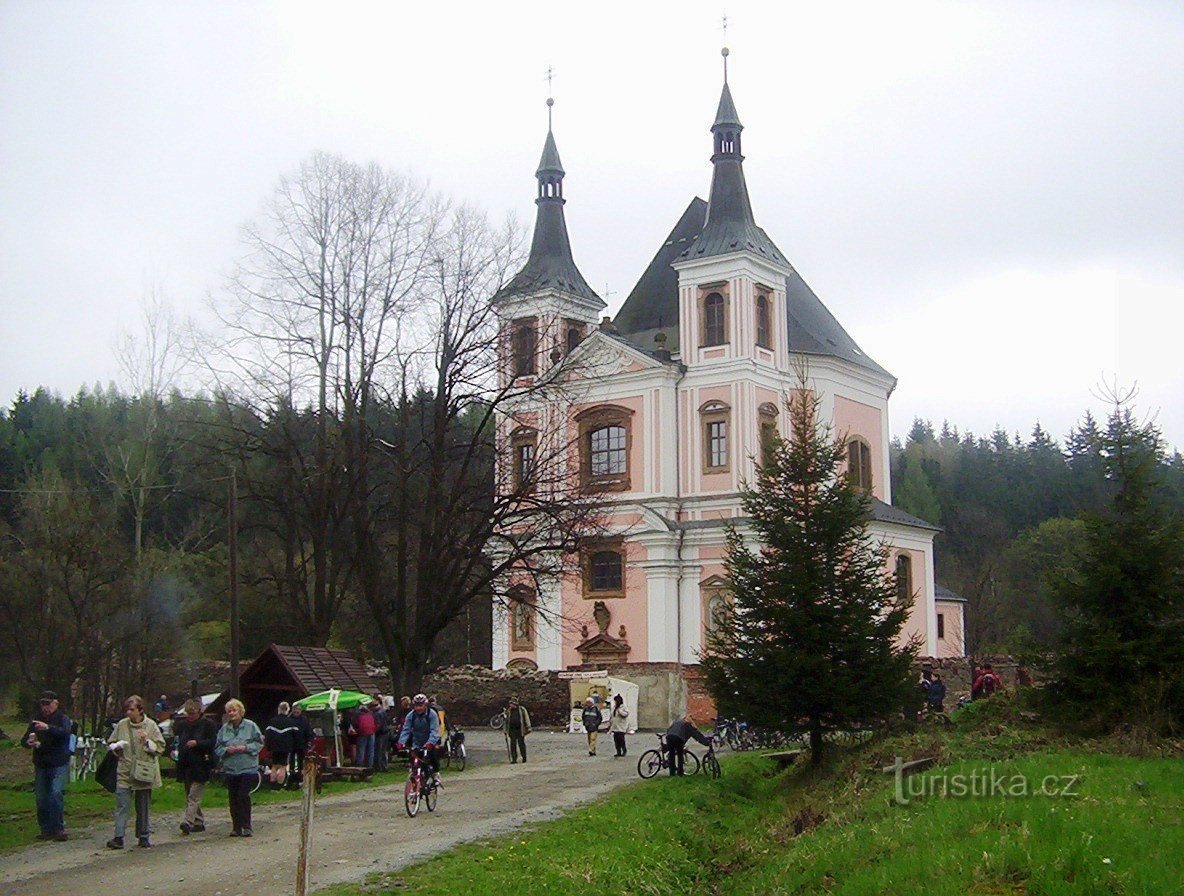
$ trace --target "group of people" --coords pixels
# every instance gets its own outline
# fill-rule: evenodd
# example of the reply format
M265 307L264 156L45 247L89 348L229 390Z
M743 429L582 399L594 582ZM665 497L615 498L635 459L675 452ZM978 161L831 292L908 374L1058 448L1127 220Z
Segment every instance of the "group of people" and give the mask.
M419 706L416 702L422 696L424 700L423 706L435 716L440 731L438 745L443 744L447 737L446 712L434 695L403 696L397 706L391 697L375 694L371 700L353 709L339 713L339 726L344 739L344 750L353 766L371 768L380 772L387 771L392 745L396 748L408 717Z
M609 711L609 729L613 736L615 752L613 758L619 758L627 755L626 735L629 728L629 711L621 694L615 694ZM589 756L596 756L596 746L600 727L604 721L604 714L593 697L587 697L584 702L581 713L581 721L586 733Z

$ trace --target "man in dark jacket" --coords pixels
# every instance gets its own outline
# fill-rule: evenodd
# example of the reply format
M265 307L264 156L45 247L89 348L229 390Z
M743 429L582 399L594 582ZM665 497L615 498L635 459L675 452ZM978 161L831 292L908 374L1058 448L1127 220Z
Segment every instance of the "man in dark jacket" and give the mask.
M291 718L296 730L293 737L293 743L290 758L291 781L299 784L302 780L305 756L308 750L312 748L315 740L315 733L311 723L298 704L293 704L291 711Z
M69 775L71 721L60 709L56 693L46 690L39 697L39 713L29 724L21 741L23 746L33 751L32 757L35 771L34 792L40 833L36 839L66 841L68 836L64 826L64 794Z
M934 673L928 690L926 696L928 707L930 712L944 712L944 699L947 692L946 687L939 673Z
M688 715L675 721L668 729L665 735L666 748L668 752L669 775L684 775L684 749L688 740L693 738L705 746L711 747L711 739L699 731Z
M603 716L592 697L588 697L585 701L581 717L587 736L589 756L596 756L596 743L599 727L603 721Z
M184 786L186 797L186 809L180 829L183 834L197 833L205 830L201 801L214 764L214 747L218 728L212 719L203 716L200 699L187 700L183 707L184 717L174 723L177 750L176 763L177 778Z

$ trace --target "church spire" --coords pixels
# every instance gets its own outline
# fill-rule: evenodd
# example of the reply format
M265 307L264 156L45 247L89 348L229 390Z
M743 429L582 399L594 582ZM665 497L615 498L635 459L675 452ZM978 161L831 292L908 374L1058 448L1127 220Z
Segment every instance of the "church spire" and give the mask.
M708 224L727 221L753 225L754 219L742 167L741 134L743 127L740 122L727 80L727 59L729 52L726 46L721 52L724 62L724 81L715 119L711 127L714 149L712 157L713 173L707 220Z
M712 179L704 227L692 245L679 258L686 259L710 257L738 251L752 251L778 263L785 264L784 256L756 224L742 166L741 133L743 129L729 86L727 64L729 51L725 46L722 50L724 80L715 117L710 129L713 136Z
M537 181L536 218L529 258L525 266L500 293L501 297L526 294L550 287L596 303L598 308L605 307L601 299L587 284L574 262L564 215L563 181L565 176L552 129L553 97L547 99L548 129L538 167L535 174Z

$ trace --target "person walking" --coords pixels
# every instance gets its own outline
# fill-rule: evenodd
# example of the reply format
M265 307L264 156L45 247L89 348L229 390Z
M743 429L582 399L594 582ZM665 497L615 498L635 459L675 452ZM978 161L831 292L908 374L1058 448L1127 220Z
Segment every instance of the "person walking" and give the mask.
M521 761L526 764L527 756L525 738L531 731L531 721L527 709L519 703L517 696L511 696L505 711L506 723L505 727L511 764L515 764L518 760L518 753L521 752Z
M302 782L303 778L304 762L307 751L312 748L315 740L315 733L310 721L299 704L294 704L291 709L291 716L296 729L293 739L293 746L290 756L290 780L298 784Z
M232 836L251 837L253 832L251 825L251 792L258 775L258 757L263 745L262 733L254 722L245 718L245 708L242 702L232 698L226 705L225 712L227 720L218 731L215 744L215 752L222 764L223 774L227 785L229 806L232 820Z
M623 757L627 755L626 738L629 722L629 710L625 705L622 695L616 694L613 700L613 706L610 716L610 730L613 736L615 751L614 757Z
M376 719L370 705L364 704L358 707L353 719L353 727L357 735L356 748L356 766L366 768L374 767L374 760L375 737L377 729Z
M150 848L150 805L152 789L162 786L159 758L165 751L165 741L157 722L146 715L144 700L138 695L131 695L124 702L125 717L118 722L111 736L109 747L118 757L115 798L114 837L105 844L109 849L124 849L124 833L135 802L135 831L139 848Z
M376 725L374 763L375 770L379 772L387 772L388 764L388 757L390 738L390 715L384 704L381 695L376 694L371 705Z
M186 798L184 818L179 827L183 835L205 831L205 825L201 802L214 762L214 750L217 731L213 720L203 716L200 699L186 700L182 708L184 717L176 722L174 728L177 748L176 769L178 779L184 787Z
M705 746L711 747L711 739L697 729L690 715L687 715L675 721L667 730L665 735L666 749L668 753L668 766L670 775L684 776L684 749L687 741L693 738Z
M41 693L38 703L38 713L30 722L21 740L22 746L31 750L34 769L34 789L37 817L40 830L37 840L68 841L64 820L64 795L69 776L71 720L61 710L55 691L46 690Z
M269 753L269 778L274 785L282 787L286 780L290 753L295 743L298 732L297 725L290 715L291 707L288 702L284 701L277 706L277 713L269 722L264 731L264 741Z
M599 727L603 721L603 716L592 697L587 697L584 703L581 718L587 736L588 756L596 756L596 744Z

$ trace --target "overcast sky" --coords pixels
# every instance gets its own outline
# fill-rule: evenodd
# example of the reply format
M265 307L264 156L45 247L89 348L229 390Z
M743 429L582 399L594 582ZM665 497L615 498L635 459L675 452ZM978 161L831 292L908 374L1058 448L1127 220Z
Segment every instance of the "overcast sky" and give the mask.
M566 171L567 218L578 265L615 312L692 196L708 194L711 123L720 91L721 3L605 4L519 3L73 3L0 1L0 405L42 384L69 396L84 385L119 379L112 348L120 332L134 329L143 294L158 287L181 312L200 316L239 254L239 232L283 175L317 149L431 178L434 187L502 217L533 221L534 171L545 134L546 66L554 65L555 134ZM1139 409L1155 414L1172 445L1184 441L1184 3L1028 2L788 4L729 2L730 83L745 131L746 173L757 219L864 350L900 378L892 404L892 432L903 436L915 415L985 434L997 424L1026 436L1037 419L1059 439L1087 408L1106 410L1091 393L1104 378L1140 385Z

